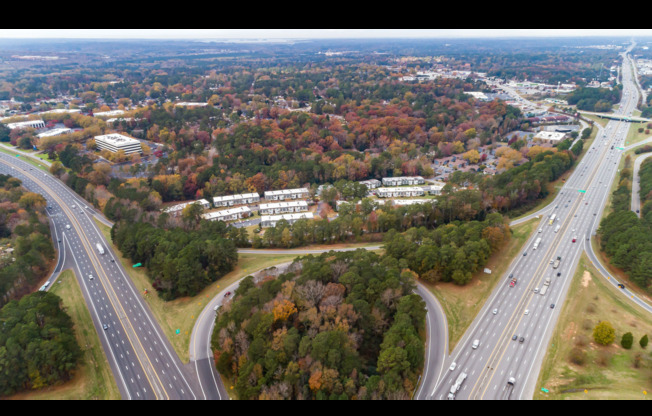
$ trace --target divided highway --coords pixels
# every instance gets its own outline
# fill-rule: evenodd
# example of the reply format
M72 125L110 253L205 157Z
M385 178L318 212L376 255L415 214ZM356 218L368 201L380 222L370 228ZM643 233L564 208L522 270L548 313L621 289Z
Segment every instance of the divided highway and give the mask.
M60 261L48 285L54 284L58 273L66 267L74 270L116 382L123 398L128 399L196 399L191 383L195 385L194 374L186 370L141 298L139 293L119 263L113 257L109 245L92 219L92 208L84 206L69 188L54 177L15 157L0 152L0 173L9 174L20 179L26 188L44 196L48 205L47 209L53 223L55 245L60 254ZM100 254L97 243L107 250Z
M455 395L454 399L529 399L533 395L540 367L559 314L558 306L563 303L580 255L584 249L590 250L590 236L595 233L613 181L617 173L621 150L629 127L628 123L613 120L598 136L556 198L545 210L537 230L526 244L526 249L511 264L507 273L452 355L449 363L456 362L456 367L441 378L430 399L447 399L451 388L461 373L466 373L467 377ZM630 62L624 55L622 75L624 87L623 98L616 113L630 116L636 105L638 94L631 77ZM511 288L509 275L515 277L518 282ZM546 291L542 290L547 279L550 283ZM515 380L513 387L507 382L511 377ZM552 263L559 258L559 265ZM540 238L540 244L534 244Z

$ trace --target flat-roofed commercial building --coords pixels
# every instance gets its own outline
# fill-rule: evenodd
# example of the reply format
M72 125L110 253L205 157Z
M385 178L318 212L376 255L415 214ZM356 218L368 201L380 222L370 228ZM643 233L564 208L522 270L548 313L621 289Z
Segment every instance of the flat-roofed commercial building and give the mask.
M213 197L213 205L216 207L230 206L246 204L256 203L260 201L260 197L258 193L249 193L245 194L240 194L223 196Z
M308 205L306 201L302 200L292 201L273 203L268 203L260 204L259 209L259 215L266 215L288 213L308 211Z
M290 224L292 224L300 219L314 219L313 212L303 212L299 213L276 215L269 216L267 215L261 216L261 227L272 227L276 226L277 222L282 220L286 220Z
M542 142L552 144L557 144L562 140L566 139L567 135L566 133L546 131L540 131L534 136L533 140L539 140Z
M125 114L125 111L121 110L111 110L113 111L97 112L93 114L96 117L108 117L119 116Z
M17 129L32 128L37 129L41 129L46 127L45 122L42 120L26 120L28 121L24 121L12 123L7 124L7 127L12 130Z
M280 201L288 199L294 199L307 198L309 195L309 190L306 188L296 188L294 189L277 190L271 191L266 191L264 194L264 198L267 200L278 200Z
M117 133L111 133L113 134L100 135L94 137L97 147L101 150L108 150L114 153L123 150L125 154L140 153L142 150L140 141Z
M168 207L163 209L162 211L174 217L181 215L183 209L192 204L200 204L203 209L207 209L210 207L210 203L204 199L200 199L200 200L179 204Z
M403 187L399 188L377 188L374 193L379 197L385 198L392 197L409 197L420 196L424 195L424 190L419 187Z
M202 218L212 221L220 220L223 221L231 221L240 219L251 215L251 211L248 207L244 206L240 206L223 210L215 211L208 213L202 215Z
M382 186L398 186L413 185L417 185L424 184L425 182L424 178L420 176L413 177L409 177L405 176L406 177L392 177L382 178Z
M72 133L73 130L69 128L58 128L50 130L44 132L37 135L38 138L48 137L66 134Z

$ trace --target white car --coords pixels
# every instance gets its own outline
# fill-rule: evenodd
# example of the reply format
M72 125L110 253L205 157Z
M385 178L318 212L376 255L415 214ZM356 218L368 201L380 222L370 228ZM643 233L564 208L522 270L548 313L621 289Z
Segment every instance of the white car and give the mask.
M529 313L529 309L527 309L524 311L524 315L528 315Z
M449 371L454 371L456 367L456 362L453 362L449 368Z
M473 349L477 349L479 345L479 343L480 343L478 339L477 339L473 341L472 347Z
M89 275L89 280L93 280L94 278L92 274Z
M539 292L539 288L535 288L534 291L534 293L538 293Z
M498 309L495 309L491 312L495 315L498 313Z

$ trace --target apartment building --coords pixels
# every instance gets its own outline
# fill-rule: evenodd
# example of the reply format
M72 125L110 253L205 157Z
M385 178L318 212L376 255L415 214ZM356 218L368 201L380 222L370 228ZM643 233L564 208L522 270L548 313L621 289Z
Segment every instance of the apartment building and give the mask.
M417 176L415 177L392 177L382 178L382 186L395 186L416 185L425 184L423 177Z
M259 215L268 215L289 213L300 212L308 211L308 203L304 200L300 200L296 201L292 201L273 203L266 203L260 204L259 209Z
M261 227L272 227L276 226L277 222L282 220L286 220L290 225L294 223L300 219L314 219L313 212L303 212L301 213L286 214L276 215L265 215L261 216Z
M376 179L372 179L368 180L361 181L358 183L365 185L369 190L377 188L381 186L381 181L380 181Z
M289 199L297 199L308 198L309 194L309 190L306 188L296 188L294 189L277 190L271 191L266 191L264 194L264 199L269 200L281 201Z
M164 212L174 217L181 216L182 210L191 204L200 204L204 210L210 208L210 202L204 199L200 199L200 200L179 204L168 207L162 210Z
M212 221L220 220L223 221L231 221L249 217L251 214L251 210L246 206L241 206L237 207L231 208L228 209L210 212L202 215L202 218Z
M260 201L260 197L258 193L249 193L245 194L240 194L223 196L213 197L213 205L216 207L222 207L239 205L256 203Z
M402 187L400 188L376 188L375 192L377 196L382 198L395 197L407 197L424 196L424 190L419 187Z

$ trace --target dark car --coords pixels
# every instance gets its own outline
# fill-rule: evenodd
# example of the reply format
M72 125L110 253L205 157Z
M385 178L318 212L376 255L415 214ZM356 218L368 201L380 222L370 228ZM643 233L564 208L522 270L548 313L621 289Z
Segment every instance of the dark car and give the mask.
M108 325L107 324L103 324L103 328L104 330L108 330Z
M517 335L513 335L512 340L517 340L518 338L518 336Z
M624 289L625 288L624 284L619 283L618 286L619 288Z
M557 275L558 277L561 276L561 272L558 272Z
M556 306L555 305L554 303L550 305L551 310L552 309Z
M520 343L523 343L524 341L524 337L521 337L519 340Z

